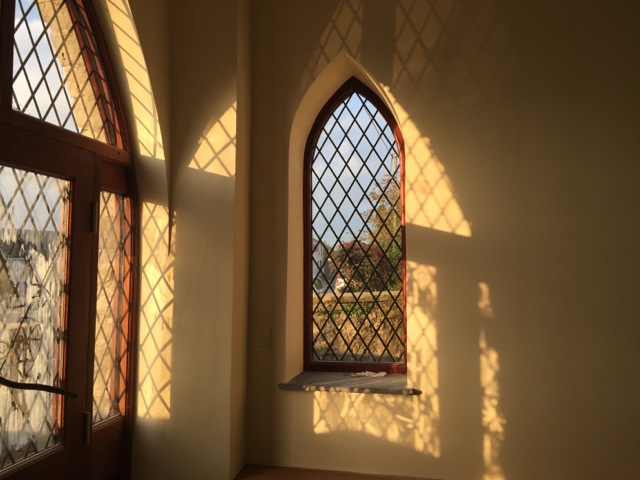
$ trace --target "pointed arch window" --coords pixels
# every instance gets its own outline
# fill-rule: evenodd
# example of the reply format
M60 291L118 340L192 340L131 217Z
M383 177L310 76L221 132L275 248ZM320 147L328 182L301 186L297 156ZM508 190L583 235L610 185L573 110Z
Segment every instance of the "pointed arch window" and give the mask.
M133 396L129 394L133 368L132 335L134 331L135 239L136 227L134 178L125 125L109 60L91 0L2 0L0 4L0 152L0 370L0 475L4 478L126 478L131 432L128 412L132 411Z
M401 134L394 117L384 103L364 84L353 77L332 97L320 113L309 136L306 149L305 216L305 277L307 281L305 289L305 370L321 370L406 372L406 353L403 179L403 146Z

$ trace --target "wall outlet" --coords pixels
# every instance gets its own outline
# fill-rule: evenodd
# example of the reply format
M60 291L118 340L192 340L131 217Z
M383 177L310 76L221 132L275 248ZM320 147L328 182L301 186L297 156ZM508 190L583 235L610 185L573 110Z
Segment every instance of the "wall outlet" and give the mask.
M270 347L271 341L271 331L269 327L255 327L250 330L250 345L256 347Z

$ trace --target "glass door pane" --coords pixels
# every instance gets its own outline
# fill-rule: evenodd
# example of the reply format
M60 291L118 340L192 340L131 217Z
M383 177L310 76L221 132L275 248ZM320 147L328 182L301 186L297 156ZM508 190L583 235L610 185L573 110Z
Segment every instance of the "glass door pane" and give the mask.
M0 165L0 376L15 382L63 386L66 329L69 250L70 182L47 176ZM36 454L61 444L62 414L62 396L40 391L15 389L0 385L0 470L20 462Z

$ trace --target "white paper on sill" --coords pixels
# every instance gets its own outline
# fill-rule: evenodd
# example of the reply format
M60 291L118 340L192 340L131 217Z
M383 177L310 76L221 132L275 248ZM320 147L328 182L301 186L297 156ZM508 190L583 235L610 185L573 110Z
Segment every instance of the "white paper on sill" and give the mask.
M382 377L386 375L386 372L377 372L366 371L362 372L354 373L351 375L354 377Z

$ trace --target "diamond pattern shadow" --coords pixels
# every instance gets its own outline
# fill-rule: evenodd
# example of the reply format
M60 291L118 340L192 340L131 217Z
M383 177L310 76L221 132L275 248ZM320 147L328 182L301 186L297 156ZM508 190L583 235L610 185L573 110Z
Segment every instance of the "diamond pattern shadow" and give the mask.
M480 384L482 391L482 416L483 438L483 458L485 470L484 480L504 480L503 470L500 461L500 455L505 436L506 419L500 404L500 361L498 351L491 346L487 339L487 328L483 327L480 333L479 345L480 349ZM488 285L484 283L479 283L480 297L478 306L483 319L488 322L493 320L493 311L491 304Z
M107 0L106 5L110 18L115 37L120 48L119 52L123 65L134 117L139 151L142 156L155 159L164 160L165 157L159 119L146 64L129 4L127 0Z
M169 250L169 217L167 208L145 202L142 211L141 286L140 284L141 306L139 353L138 416L143 418L168 419L171 413L172 334L173 316L173 294L174 256L175 234Z
M213 125L200 139L198 148L194 156L189 165L190 168L231 178L235 177L236 147L236 128L237 110L235 102Z
M442 164L431 147L429 138L422 136L419 130L404 108L398 103L390 91L386 88L386 93L394 108L403 134L405 150L405 219L407 223L462 236L470 237L472 233L470 223L466 218L459 203L452 184Z
M304 92L326 67L341 51L345 51L355 59L359 60L361 56L364 4L363 0L342 0L337 6L318 43L305 69L302 85Z
M402 98L406 105L431 99L438 95L446 94L461 102L478 100L485 94L500 88L504 74L513 64L509 37L500 20L494 0L449 1L427 0L398 0L396 10L395 46L391 87L396 91L411 92L408 98ZM417 97L428 94L429 98Z

